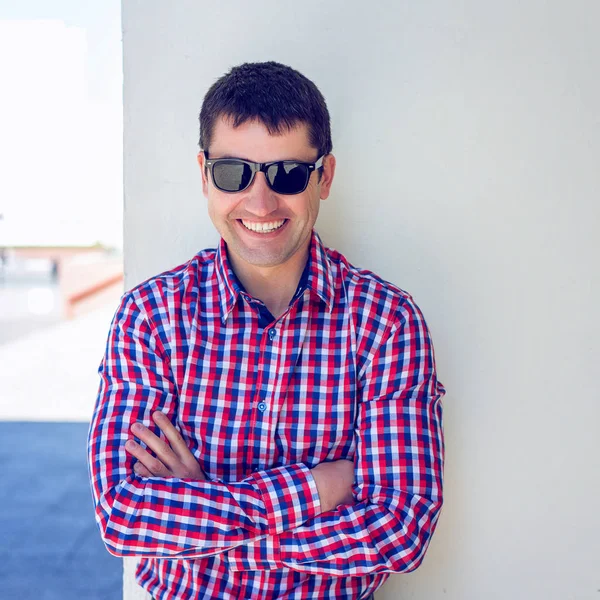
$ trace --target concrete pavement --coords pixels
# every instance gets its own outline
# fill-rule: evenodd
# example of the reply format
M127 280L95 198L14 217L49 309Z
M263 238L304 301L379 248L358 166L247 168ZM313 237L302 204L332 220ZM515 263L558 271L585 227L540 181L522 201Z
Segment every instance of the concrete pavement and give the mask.
M122 596L122 561L107 552L101 540L93 515L93 505L87 476L86 453L87 423L0 422L0 599L9 600L120 600Z
M90 421L98 385L97 369L104 351L109 325L120 297L117 291L107 302L91 311L72 320L49 323L16 339L0 344L0 420L43 421Z

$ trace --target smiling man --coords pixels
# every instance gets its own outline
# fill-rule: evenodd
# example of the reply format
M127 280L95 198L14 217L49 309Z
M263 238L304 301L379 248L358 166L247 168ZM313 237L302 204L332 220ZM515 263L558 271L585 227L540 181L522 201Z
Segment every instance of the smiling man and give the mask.
M199 154L198 159L203 176L203 191L208 200L209 216L227 246L227 255L234 273L251 295L262 300L273 316L278 317L284 313L297 287L308 258L308 253L313 227L318 216L320 200L328 197L335 170L335 157L330 153L331 142L326 140L324 154L316 158L319 150L311 145L309 126L301 121L273 136L266 125L257 120L247 121L237 125L232 117L220 113L212 124L210 150Z
M328 111L321 93L311 81L290 67L271 62L247 64L234 68L210 88L201 107L199 164L210 217L222 238L218 248L201 251L187 263L144 282L123 296L109 333L106 353L100 368L101 383L89 437L89 464L98 525L109 552L121 556L141 556L136 579L155 599L348 599L370 597L392 573L411 572L421 564L441 511L444 450L441 400L444 390L436 375L432 343L421 312L407 293L367 271L355 268L341 254L325 247L314 230L321 200L328 198L335 172Z

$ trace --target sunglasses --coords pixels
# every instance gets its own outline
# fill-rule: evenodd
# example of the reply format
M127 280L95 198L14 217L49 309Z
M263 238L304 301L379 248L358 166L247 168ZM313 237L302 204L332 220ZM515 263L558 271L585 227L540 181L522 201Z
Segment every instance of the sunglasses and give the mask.
M315 163L310 163L291 160L260 163L234 158L209 159L207 150L205 153L205 165L210 171L213 183L221 191L233 193L243 191L251 185L257 172L263 172L268 185L275 193L289 195L299 194L306 189L312 172L322 166L324 157L323 155Z

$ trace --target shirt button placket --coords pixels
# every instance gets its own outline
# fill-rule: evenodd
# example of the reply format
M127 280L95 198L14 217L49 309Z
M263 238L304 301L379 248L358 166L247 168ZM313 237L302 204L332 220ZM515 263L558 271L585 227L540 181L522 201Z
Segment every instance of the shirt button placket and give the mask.
M272 327L268 329L268 337L271 342L274 340L277 334L277 329L274 327ZM267 404L263 401L261 401L257 406L258 410L263 414L267 407Z

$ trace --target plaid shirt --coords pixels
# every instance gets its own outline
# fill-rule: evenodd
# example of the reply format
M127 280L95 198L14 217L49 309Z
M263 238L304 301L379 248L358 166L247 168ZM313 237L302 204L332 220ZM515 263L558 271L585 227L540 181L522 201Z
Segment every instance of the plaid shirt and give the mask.
M138 582L156 599L241 598L334 599L367 598L394 572L411 572L422 562L441 510L444 451L441 398L445 390L436 378L432 343L422 314L409 295L370 272L352 267L340 253L327 249L313 233L307 267L287 313L270 323L263 304L246 293L229 265L223 240L218 249L202 251L186 264L149 280L124 295L112 323L100 371L101 383L89 436L89 463L97 520L106 546L115 556L143 556L136 573ZM139 420L158 434L150 413L159 409L171 416L209 480L142 478L132 470L134 460L124 449L131 425ZM320 462L351 458L355 464L354 503L322 514L318 494L310 469Z

